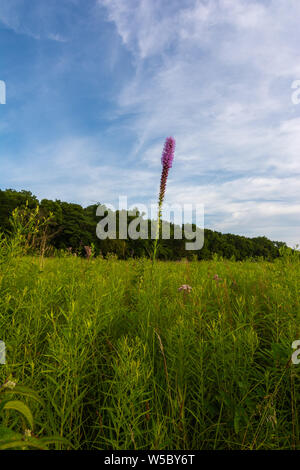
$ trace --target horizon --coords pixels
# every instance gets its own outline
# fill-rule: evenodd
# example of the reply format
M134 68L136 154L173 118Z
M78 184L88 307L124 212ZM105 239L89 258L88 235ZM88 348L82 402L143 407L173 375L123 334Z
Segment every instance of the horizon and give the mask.
M239 235L228 232L222 232L203 225L203 214L195 218L202 223L198 225L192 218L192 222L181 222L181 224L177 218L181 215L172 212L172 207L163 208L161 223L169 226L173 225L174 229L178 228L182 229L182 233L184 233L184 225L199 228L204 233L205 230L212 231L216 233L220 233L222 236L231 235L248 239L265 238L275 244L284 242L281 240L274 240L270 239L264 235L248 237L245 235ZM140 217L146 221L151 222L157 221L157 215L155 209L155 205L152 206L150 210L150 214L147 212L146 214L142 212L143 207L139 207L139 204L124 208L120 202L118 207L107 207L99 201L89 205L83 205L62 200L56 199L52 202L56 202L79 205L84 209L94 206L98 208L102 207L104 211L111 210L116 213L126 210L128 215L131 210L138 210L140 213L136 213L136 217ZM22 191L30 193L32 197L37 199L38 205L41 205L43 199L38 199L36 195L29 190L23 189ZM7 188L3 190L0 187L0 192L3 191L17 191L12 188ZM299 245L294 245L296 246L290 247L294 250L299 250ZM186 218L182 212L183 218ZM164 218L164 214L168 216ZM205 238L203 235L203 243ZM109 240L112 237L108 236ZM96 230L97 225L96 223L95 228ZM97 216L97 210L95 212ZM155 215L153 219L152 215ZM150 239L151 235L149 231ZM119 239L117 235L116 239Z

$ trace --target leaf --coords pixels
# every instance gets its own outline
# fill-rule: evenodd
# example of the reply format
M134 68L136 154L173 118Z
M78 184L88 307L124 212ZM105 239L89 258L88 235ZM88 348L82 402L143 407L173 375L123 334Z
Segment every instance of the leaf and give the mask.
M38 439L40 440L38 441L47 446L50 444L60 443L61 444L72 447L72 444L66 439L59 436L51 436L49 437L45 437Z
M6 400L1 400L0 405L0 414L3 409L6 403L10 401L10 399L4 399Z
M17 400L13 400L6 402L3 408L3 409L10 410L15 410L21 413L27 420L32 430L33 428L33 419L32 414L28 406L21 401Z
M38 439L32 438L31 438L27 440L18 439L20 440L15 440L13 439L1 442L0 440L0 450L12 449L16 448L20 448L20 447L24 449L30 447L36 448L42 450L47 450L47 448L40 443Z
M287 352L285 345L281 343L277 343L273 342L271 345L271 354L274 361L278 361L280 363L285 364L289 358L289 352Z
M19 433L17 433L8 428L4 426L0 425L0 450L19 448L29 448L27 447L36 448L42 450L48 450L48 446L51 444L62 444L66 446L72 447L72 444L66 439L59 436L53 436L40 438L30 437L25 438Z
M3 440L11 439L14 438L19 439L22 437L21 434L17 433L3 425L0 425L0 445Z
M44 406L44 402L42 398L34 391L27 387L25 386L17 385L12 389L3 389L2 394L19 394L33 399L38 402L43 406Z

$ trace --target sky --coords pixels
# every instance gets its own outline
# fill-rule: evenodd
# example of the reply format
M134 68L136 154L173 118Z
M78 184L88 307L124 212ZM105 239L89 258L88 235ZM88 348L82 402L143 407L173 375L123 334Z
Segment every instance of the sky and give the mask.
M295 99L295 82L300 79L300 0L4 0L0 0L0 80L6 83L6 104L0 104L0 189L28 189L39 198L57 199L87 205L98 203L118 205L119 195L128 196L128 205L151 204L157 200L161 167L161 154L166 136L176 138L176 150L166 192L166 202L170 204L204 204L205 227L224 233L232 233L251 237L262 236L294 246L300 243L300 99Z

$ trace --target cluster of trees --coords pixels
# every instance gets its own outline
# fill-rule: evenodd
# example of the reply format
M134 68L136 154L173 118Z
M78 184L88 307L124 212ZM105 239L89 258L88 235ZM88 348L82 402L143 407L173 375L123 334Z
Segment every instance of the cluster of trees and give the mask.
M8 189L0 192L0 231L9 234L11 230L10 217L14 209L27 207L31 209L39 208L39 217L44 218L52 214L47 227L47 237L48 245L54 250L68 250L79 255L86 254L85 246L93 246L96 254L101 253L104 257L109 253L113 253L121 259L126 259L130 257L150 257L153 249L153 240L147 239L118 239L118 223L117 227L117 239L100 240L96 234L96 227L101 218L95 214L99 203L84 208L78 204L69 203L58 200L53 201L46 199L40 201L29 191ZM161 259L178 260L184 258L211 259L214 254L227 258L233 258L237 260L262 257L267 260L271 260L279 256L279 249L287 245L282 242L275 242L263 237L249 238L231 234L225 234L207 229L204 230L204 247L200 250L188 252L185 248L185 239L173 239L174 225L171 223L171 240L160 240L158 255ZM135 217L128 215L128 225ZM151 221L147 221L149 228ZM118 210L116 215L118 221Z

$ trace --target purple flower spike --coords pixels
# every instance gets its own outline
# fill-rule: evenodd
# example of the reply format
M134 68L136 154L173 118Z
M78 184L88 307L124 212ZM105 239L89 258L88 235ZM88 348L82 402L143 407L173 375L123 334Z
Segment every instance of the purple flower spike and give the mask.
M168 137L165 142L164 148L161 160L163 167L167 167L168 169L172 167L172 163L174 158L175 146L175 139L172 137Z
M160 224L161 226L162 207L165 193L169 170L172 166L173 161L174 157L175 147L175 138L171 137L166 138L166 139L161 159L162 166L162 170L160 184L160 188L158 202L158 222L157 226L156 237L154 246L153 261L156 257L157 246L159 237Z
M159 201L159 209L161 209L162 203L164 198L169 170L172 166L173 158L174 160L175 144L175 139L172 137L168 137L165 142L164 148L161 160L163 166L162 170L160 186Z

